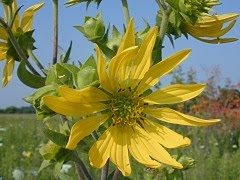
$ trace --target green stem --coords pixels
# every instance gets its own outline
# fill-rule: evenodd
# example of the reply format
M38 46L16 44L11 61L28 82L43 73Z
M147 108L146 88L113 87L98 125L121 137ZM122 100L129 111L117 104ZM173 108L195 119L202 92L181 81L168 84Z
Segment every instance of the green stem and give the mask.
M9 38L11 42L19 57L24 61L25 61L26 64L33 74L40 76L41 76L34 68L29 62L26 56L22 50L20 46L17 41L8 25L7 25L3 19L3 18L0 17L0 23L4 28L5 29L7 34L8 34L8 38Z
M11 23L13 19L13 16L12 3L9 7L8 5L9 15L9 21L8 24L9 22L9 27L12 27Z
M117 180L118 178L119 173L120 175L120 170L117 168L114 173L112 180Z
M37 65L44 75L46 75L46 73L44 71L44 67L43 66L37 58L33 53L31 49L28 49L27 52L29 56L35 63Z
M56 64L57 63L58 49L58 8L59 10L58 5L58 0L52 0L53 2L53 12L54 10L53 14L54 28L53 43L53 64Z
M125 16L126 25L128 25L130 21L130 15L128 5L127 0L121 0L122 2L123 8L124 18Z
M168 28L169 20L169 16L172 10L171 7L164 3L165 2L161 3L159 2L160 7L161 5L161 10L163 15L162 18L162 23L161 21L159 36L162 42L163 42L164 38Z
M107 180L109 167L109 162L110 164L109 160L108 160L102 169L101 176L101 180Z

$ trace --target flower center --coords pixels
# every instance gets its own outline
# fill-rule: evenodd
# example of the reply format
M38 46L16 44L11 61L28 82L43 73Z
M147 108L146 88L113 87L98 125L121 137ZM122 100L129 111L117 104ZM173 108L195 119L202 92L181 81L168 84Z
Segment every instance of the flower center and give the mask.
M134 95L131 90L130 88L126 90L119 89L118 93L115 94L110 104L111 108L112 118L114 124L118 124L120 123L123 125L133 125L138 120L141 118L143 109L143 105L140 101L139 97Z

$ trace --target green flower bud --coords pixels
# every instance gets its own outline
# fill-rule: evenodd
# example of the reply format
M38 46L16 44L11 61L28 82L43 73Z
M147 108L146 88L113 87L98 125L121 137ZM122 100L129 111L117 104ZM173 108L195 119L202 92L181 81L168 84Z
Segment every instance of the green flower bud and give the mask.
M98 14L96 18L91 17L87 17L85 18L85 22L84 26L76 26L75 28L79 30L82 34L83 33L86 38L90 41L94 43L104 43L106 40L105 26L103 21L102 19L102 15L100 14Z
M183 169L185 170L188 169L193 168L196 162L195 161L195 160L185 155L183 155L179 158L178 162L179 162L183 165Z

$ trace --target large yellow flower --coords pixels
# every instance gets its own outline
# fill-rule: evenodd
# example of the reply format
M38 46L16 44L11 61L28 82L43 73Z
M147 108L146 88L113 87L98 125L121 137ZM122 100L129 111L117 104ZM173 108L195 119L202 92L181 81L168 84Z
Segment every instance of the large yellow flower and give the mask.
M233 14L225 14L221 15L207 16L207 15L202 17L193 25L189 23L184 23L184 28L188 34L189 33L192 36L201 41L208 43L216 44L221 43L225 43L232 42L238 40L237 38L220 38L224 35L231 30L233 26L234 26L239 15L235 14L231 13ZM229 23L229 25L225 27L223 26L227 23Z
M6 63L3 72L2 86L5 87L10 81L12 77L15 62L14 58L8 55L7 54L8 49L9 51L8 38L7 34L4 28L0 26L0 61L5 60L6 60ZM25 32L30 31L32 27L34 14L44 5L44 3L40 3L33 6L32 6L25 11L20 21L20 15L16 16L12 29L13 34L14 33L16 32L18 28L20 28ZM9 22L11 17L10 12L7 6L5 4L4 7L5 21ZM16 0L14 0L12 6L13 15L17 10L17 4Z
M99 168L103 167L109 158L118 167L122 174L126 176L131 174L131 168L129 158L129 153L139 162L148 167L155 168L159 167L161 163L181 169L182 165L173 158L170 155L163 147L170 148L175 148L190 145L191 140L149 119L154 118L169 123L193 126L204 126L217 123L220 120L204 120L184 114L168 108L156 108L155 104L161 105L179 103L195 97L203 91L205 85L199 84L184 85L180 84L173 85L157 90L149 95L144 92L157 83L159 77L162 77L171 71L189 56L191 50L183 50L171 56L157 64L151 67L151 58L153 49L158 31L156 26L150 30L143 41L140 47L136 46L134 32L133 21L132 19L116 55L110 62L107 70L106 62L101 53L99 48L96 46L97 56L97 67L101 88L89 87L79 90L73 89L66 87L60 87L59 92L62 97L50 96L44 97L44 101L48 107L57 113L72 117L87 116L75 123L71 130L70 137L66 148L71 149L75 149L80 141L91 133L104 123L109 124L109 128L103 133L95 144L91 148L89 152L89 158L92 166Z

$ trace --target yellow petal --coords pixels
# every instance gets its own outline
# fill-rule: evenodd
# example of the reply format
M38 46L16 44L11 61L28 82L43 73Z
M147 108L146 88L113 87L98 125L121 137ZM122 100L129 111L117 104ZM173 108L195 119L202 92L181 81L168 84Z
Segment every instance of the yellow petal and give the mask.
M237 38L223 38L211 39L207 39L195 37L197 39L200 41L207 43L214 44L220 44L234 42L238 40Z
M118 50L117 53L118 54L125 50L126 49L130 47L135 46L135 42L134 27L134 21L135 20L131 19L127 28L125 35L124 35Z
M33 19L34 14L45 4L43 3L40 3L36 4L27 9L24 13L22 18L20 27L26 32L26 31L30 31L32 27Z
M196 24L197 25L210 25L223 24L230 21L236 20L238 18L239 14L231 13L227 14L226 14L211 16L205 16L200 19Z
M189 146L191 144L191 140L190 139L179 134L173 131L166 127L150 121L146 119L145 119L143 124L142 122L142 124L144 128L151 136L153 138L159 143L165 147L168 148L173 148Z
M89 158L90 164L94 167L98 168L102 168L106 163L110 156L110 152L113 142L112 134L113 132L113 127L111 126L103 133L97 141L91 148L89 152Z
M158 63L151 67L147 73L145 74L138 87L137 90L138 93L141 93L145 91L156 84L158 82L158 78L159 78L169 73L170 72L177 66L187 58L190 54L191 50L189 49L185 50L183 50L178 52L164 60Z
M110 155L110 159L118 168L122 173L125 176L129 176L131 173L131 169L128 152L127 136L126 127L116 125L114 126L113 127L113 135L112 133L113 142Z
M113 92L112 84L111 83L107 73L106 72L106 62L101 53L100 48L96 45L97 61L97 69L100 83L102 87L103 88L107 91L111 93Z
M122 74L122 70L126 68L127 61L132 60L135 58L138 51L138 47L137 46L133 46L123 51L117 55L113 58L112 59L109 64L109 77L111 82L113 83L114 91L118 91L117 90L120 82L121 84L124 79L125 75L126 74Z
M160 120L168 123L184 125L191 126L206 126L215 124L221 121L222 120L218 119L206 120L195 117L181 113L177 111L167 108L161 108L155 109L145 108L144 111L144 113L149 115Z
M83 89L79 90L73 89L65 86L61 86L59 89L59 91L60 95L66 99L67 101L77 103L90 103L104 101L110 100L109 99L108 95L99 89L94 87L87 87Z
M88 104L80 103L76 103L70 102L63 98L64 97L49 96L45 96L44 98L43 96L44 103L52 110L57 113L68 116L75 117L83 116L88 115L92 113L94 113L107 109L107 106L101 103L86 103Z
M6 58L7 52L8 51L4 49L0 49L0 61L7 59ZM0 43L1 43L1 42L0 41ZM0 46L1 46L1 45L0 44Z
M17 14L14 20L14 23L12 28L13 32L16 32L17 28L21 27L20 26L20 18L19 14ZM13 14L15 14L18 8L17 5L17 1L15 0L13 0L12 8Z
M96 116L90 117L80 120L74 124L71 130L70 136L68 142L66 146L66 148L72 150L76 148L78 143L85 137L92 133L95 130L106 121L109 117L108 115L98 115L100 116Z
M148 96L144 97L143 100L144 102L154 104L171 104L183 102L191 99L197 96L201 93L202 93L206 85L204 84L196 84L188 85L178 84L174 84L176 85L171 85L164 88L158 90L154 92Z
M149 133L148 133L138 125L135 125L134 128L135 133L139 140L139 143L147 149L150 156L154 159L160 162L174 167L178 169L182 169L180 168L184 167L173 158L171 156L156 140L151 137Z
M135 81L134 80L135 84L132 84L131 87L134 88L142 78L149 69L151 64L152 54L152 53L155 43L158 31L158 29L157 27L153 27L148 33L144 39L142 43L136 58L133 62L133 67L131 68L131 72L130 79L139 80L139 81Z
M13 73L15 62L13 59L8 59L6 63L3 71L2 86L3 87L4 87L11 81L13 74Z
M135 132L131 129L133 128L128 127L127 133L128 137L128 138L129 150L132 156L140 163L148 167L153 168L157 168L161 166L160 163L154 160L150 157L147 149L143 146L142 145L139 141L138 137L137 137Z
M4 28L0 26L0 39L7 40L8 36L7 38L7 34Z

